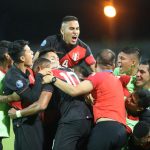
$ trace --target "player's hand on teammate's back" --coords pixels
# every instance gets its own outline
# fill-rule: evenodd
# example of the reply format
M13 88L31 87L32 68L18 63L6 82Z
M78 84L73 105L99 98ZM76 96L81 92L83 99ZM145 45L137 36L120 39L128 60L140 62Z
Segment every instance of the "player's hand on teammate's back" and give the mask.
M53 77L54 77L52 71L50 75L47 75L43 77L43 82L41 83L45 84L50 83Z

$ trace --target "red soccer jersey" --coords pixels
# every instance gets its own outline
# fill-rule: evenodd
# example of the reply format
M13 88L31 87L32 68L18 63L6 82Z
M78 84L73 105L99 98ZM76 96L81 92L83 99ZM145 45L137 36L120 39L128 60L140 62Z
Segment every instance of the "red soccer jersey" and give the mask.
M56 88L54 91L53 95L54 101L59 100L59 106L61 117L59 121L59 123L64 123L76 120L85 119L90 118L88 119L92 118L91 112L87 106L87 105L83 96L79 96L73 97L63 92L59 89ZM73 71L68 68L58 68L60 69L56 69L52 70L54 75L55 76L60 79L66 82L75 86L80 82L77 76ZM60 99L57 99L58 98Z
M70 84L76 86L78 84L79 84L80 81L77 75L69 69L65 68L68 70L66 71L65 69L61 68L59 69L54 69L52 70L54 75L58 78L65 81Z
M87 80L89 80L92 82L93 86L94 87L92 92L91 92L94 99L95 99L93 107L94 119L95 121L100 118L109 118L124 124L125 126L126 124L126 116L125 111L124 96L123 89L121 83L118 79L118 78L113 75L112 73L108 72L99 72L101 73L97 73L88 77Z
M79 39L75 45L70 45L68 46L64 41L61 36L62 35L51 35L53 36L49 36L42 42L41 47L41 52L46 48L54 48L58 53L58 55L60 59L60 64L64 67L71 68L80 63L83 61L88 65L91 65L96 63L95 59L92 54L91 50L89 46Z
M88 55L90 56L86 56L87 54L87 49L78 45L79 46L77 46L74 48L60 59L60 64L61 62L62 66L68 67L72 67L76 65L81 61L84 59L85 59L85 62L89 65L94 64L95 62L95 60L92 54Z

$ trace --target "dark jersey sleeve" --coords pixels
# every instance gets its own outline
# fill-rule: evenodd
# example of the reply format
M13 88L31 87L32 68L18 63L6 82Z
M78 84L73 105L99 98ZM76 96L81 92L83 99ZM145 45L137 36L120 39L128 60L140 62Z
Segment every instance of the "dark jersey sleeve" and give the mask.
M92 55L92 53L90 47L86 45L85 47L86 49L86 56L84 57L87 57L91 55Z
M16 78L6 77L5 79L5 83L4 94L6 94L7 95L13 93L11 92L16 92L21 98L21 99L26 101L27 102L32 103L36 101L37 100L38 100L40 94L42 89L42 76L41 74L37 74L35 77L35 81L34 85L30 86L29 80L25 78L24 78L18 74L18 75L13 76Z
M44 84L42 88L42 91L45 91L53 93L54 89L53 85L49 84Z
M31 92L32 97L33 95L32 99L28 99L26 98L22 99L22 102L25 103L30 102L28 103L33 103L33 102L38 100L40 96L42 91L50 92L53 93L53 86L49 84L44 84L43 86L42 84L41 91L37 92L36 92L38 89L37 90L35 89L32 94ZM27 97L28 95L31 91L29 91L31 89L27 89L29 90L23 94L22 98L23 97ZM35 88L34 86L33 88ZM38 85L37 86L38 88Z
M53 36L49 36L45 38L42 42L40 46L40 49L43 50L49 48L55 48L57 40L57 36L55 35L51 35Z
M44 77L40 74L37 74L35 77L35 81L34 85L31 86L33 87L28 86L25 90L26 91L22 91L20 94L20 96L23 98L21 99L26 99L26 101L33 102L37 101L39 97L42 90L42 77Z

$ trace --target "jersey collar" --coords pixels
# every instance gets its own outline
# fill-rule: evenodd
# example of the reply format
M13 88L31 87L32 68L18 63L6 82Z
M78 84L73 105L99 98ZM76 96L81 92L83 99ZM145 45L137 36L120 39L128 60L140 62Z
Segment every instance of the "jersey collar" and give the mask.
M113 70L109 70L105 69L105 70L100 71L103 72L108 72L113 73Z

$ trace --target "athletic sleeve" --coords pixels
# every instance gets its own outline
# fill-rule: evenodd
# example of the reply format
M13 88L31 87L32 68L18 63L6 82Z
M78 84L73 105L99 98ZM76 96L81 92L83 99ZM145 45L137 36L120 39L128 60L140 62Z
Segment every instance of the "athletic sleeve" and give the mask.
M93 85L94 89L101 83L102 83L104 78L106 74L102 72L103 73L94 73L87 78L86 80L92 81L91 82Z
M55 48L56 38L58 36L54 35L53 36L49 36L45 38L42 42L40 46L41 51L48 48Z
M22 90L22 92L18 93L22 99L24 99L28 102L32 103L38 100L39 97L41 93L42 89L42 78L43 76L42 75L38 73L35 77L35 82L33 86L32 87L28 86L25 90Z
M42 75L38 73L35 77L35 81L34 85L30 86L29 80L28 80L24 78L18 74L19 75L12 76L15 78L6 78L5 81L5 85L4 92L2 92L6 95L13 93L11 92L16 92L21 98L22 100L26 100L26 102L28 102L32 103L36 101L37 100L38 100L40 94L42 89Z
M86 56L85 60L86 64L91 65L96 63L96 61L93 55L89 46L87 46L86 49Z
M42 88L42 91L45 91L53 93L54 89L53 85L49 84L44 84Z
M50 47L50 43L48 39L47 38L43 40L40 46L41 50L45 49L46 48Z
M91 82L93 86L93 88L95 88L97 83L97 81L96 74L94 73L87 78L85 79L90 81L91 81Z

